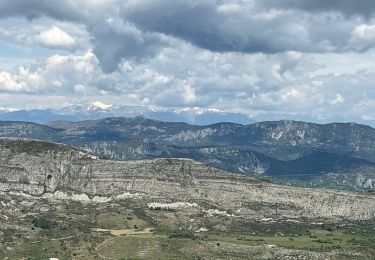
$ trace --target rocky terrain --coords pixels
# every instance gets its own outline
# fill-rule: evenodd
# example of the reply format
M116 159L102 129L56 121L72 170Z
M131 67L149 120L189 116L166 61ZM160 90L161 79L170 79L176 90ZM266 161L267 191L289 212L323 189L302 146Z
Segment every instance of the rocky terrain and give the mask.
M125 193L144 195L170 201L194 203L205 203L216 209L246 218L304 218L338 220L369 220L375 218L375 197L371 194L360 194L336 191L295 188L278 185L248 177L233 175L188 159L164 159L129 161L112 161L99 159L89 154L62 145L30 140L0 139L1 166L0 177L1 182L0 187L1 191L16 191L38 196L66 191L85 195L104 197L115 197Z
M375 232L369 227L373 226L375 218L375 195L371 193L354 193L342 191L299 188L279 185L255 178L232 174L189 159L162 159L127 161L113 161L100 159L93 155L62 144L26 139L0 138L0 145L0 242L0 256L5 259L19 259L27 256L31 259L41 259L52 257L63 259L118 259L125 254L134 257L161 259L190 258L219 259L229 255L236 259L250 258L255 259L341 259L369 259L372 253L370 245L375 237Z
M369 126L354 124L335 124L321 125L302 122L288 121L264 122L248 125L243 125L228 123L222 123L206 126L196 126L183 123L171 123L152 120L141 117L134 118L109 118L91 121L83 121L75 122L61 121L51 122L48 126L22 122L0 122L0 136L30 138L64 143L85 150L102 158L121 160L147 159L158 158L189 158L230 172L253 176L259 176L283 183L307 187L346 189L350 190L369 191L373 190L375 186L375 150L374 146L375 130Z

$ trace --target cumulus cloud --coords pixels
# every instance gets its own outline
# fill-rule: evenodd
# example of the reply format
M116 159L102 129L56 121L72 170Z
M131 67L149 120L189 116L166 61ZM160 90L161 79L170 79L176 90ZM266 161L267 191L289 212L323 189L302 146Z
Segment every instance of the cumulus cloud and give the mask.
M29 93L34 94L41 94L45 95L49 94L58 93L68 95L74 90L77 90L76 85L79 84L89 84L95 76L95 72L98 68L95 65L96 60L94 55L89 52L81 56L67 55L69 56L55 55L50 57L37 63L25 67L23 66L19 67L18 73L10 73L6 71L0 71L0 89L7 92Z
M0 74L0 85L2 90L9 91L18 91L22 89L23 88L22 84L18 83L16 77L5 71L1 71Z
M115 72L108 74L101 72L96 56L90 52L83 55L55 55L50 57L45 61L23 69L17 74L2 72L8 81L7 92L30 92L42 95L63 95L83 100L87 98L102 100L108 103L116 103L126 99L133 104L141 104L162 107L182 107L191 106L213 107L233 111L239 111L251 114L255 111L273 113L277 111L282 111L293 114L297 111L318 116L335 107L340 106L341 111L351 111L351 106L362 100L362 93L372 94L368 90L375 75L374 71L346 73L335 76L323 73L313 76L299 72L311 60L300 53L288 53L271 55L255 54L244 56L238 53L213 53L197 48L192 45L181 43L178 48L166 48L153 58L140 61L133 60L123 61ZM358 94L350 94L353 88L357 90Z
M94 53L90 52L80 55L54 55L41 62L28 66L22 73L12 74L5 72L13 81L22 83L23 88L17 89L17 91L26 91L29 87L36 93L48 94L55 93L76 93L77 95L99 94L104 92L114 95L130 95L140 103L161 106L179 107L184 106L207 106L212 105L220 99L245 98L249 95L280 89L285 79L285 70L293 71L295 65L291 65L290 59L288 54L269 57L259 54L250 55L245 57L235 53L213 53L197 48L192 45L181 42L179 46L165 48L152 58L140 60L125 60L121 62L119 69L112 73L108 74L103 73L98 65L98 61ZM40 81L27 81L25 76L20 75L35 75ZM285 67L282 71L279 67ZM275 69L269 70L270 66Z
M354 49L358 51L365 51L371 48L375 45L375 24L361 24L357 26L356 26L351 33L351 37L349 41L350 44L353 48Z
M11 18L0 19L0 39L34 48L39 47L50 49L67 50L73 52L77 50L85 51L91 48L89 32L88 33L83 25L72 23L73 22L60 21L53 19L44 17L36 19L30 21L23 18L17 18L13 17Z
M69 48L74 47L76 43L73 37L58 27L56 26L52 26L51 28L43 31L36 37L40 42L46 46L51 47L56 47Z
M141 60L125 60L120 63L119 69L112 73L106 74L102 72L95 54L89 52L82 55L54 55L45 60L27 67L21 67L18 73L0 72L0 84L2 92L11 95L23 96L23 100L28 100L28 93L41 101L36 107L44 106L49 99L59 99L61 102L51 102L49 106L65 106L72 103L83 102L87 99L100 100L107 104L148 105L158 107L192 107L196 106L218 108L223 110L247 113L251 115L258 115L264 119L273 114L277 118L296 118L296 114L304 114L316 119L333 118L343 118L349 121L360 118L370 118L374 107L371 101L374 97L371 91L372 83L375 79L375 70L354 70L350 73L344 73L333 75L328 71L321 71L315 75L301 72L306 64L313 63L308 56L292 53L270 55L258 54L244 55L237 53L213 53L183 43L177 48L171 47L161 50L159 54L152 58ZM308 67L323 70L317 63ZM2 101L2 106L7 106L6 101Z
M338 94L336 94L336 96L330 103L333 105L337 105L342 104L345 100L342 95Z

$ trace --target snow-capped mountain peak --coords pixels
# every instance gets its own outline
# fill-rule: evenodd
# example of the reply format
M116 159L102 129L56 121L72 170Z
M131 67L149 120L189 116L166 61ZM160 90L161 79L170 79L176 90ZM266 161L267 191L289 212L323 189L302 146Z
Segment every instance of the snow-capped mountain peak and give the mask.
M105 110L110 108L114 105L108 104L106 104L100 101L94 101L93 103L92 101L91 107L94 108L99 108L103 110Z
M225 112L217 109L210 108L192 107L186 107L188 108L177 109L173 112L179 113L183 113L196 115L200 115L206 113L223 113Z

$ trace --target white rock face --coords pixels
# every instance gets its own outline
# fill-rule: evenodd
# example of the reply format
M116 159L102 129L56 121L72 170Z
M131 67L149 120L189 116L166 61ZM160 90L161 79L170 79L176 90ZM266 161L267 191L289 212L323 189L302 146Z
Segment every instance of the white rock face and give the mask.
M172 209L187 208L191 208L198 207L198 204L194 203L181 202L167 203L161 203L156 202L152 203L149 203L147 206L152 209L158 209L156 208L167 209Z
M86 154L61 145L33 141L0 139L0 191L17 192L39 196L45 196L49 194L66 199L100 202L105 202L109 199L125 196L146 196L150 198L157 198L153 202L166 201L173 203L162 206L172 206L187 205L192 206L211 205L206 209L213 209L210 213L214 214L224 212L229 216L239 216L245 218L259 219L268 218L279 219L283 218L290 219L301 218L305 219L352 220L367 220L375 218L375 198L373 194L326 190L307 189L277 185L251 178L227 173L188 159L165 159L130 161L110 161L95 159ZM67 195L66 191L76 195Z
M277 133L272 133L272 137L273 139L278 140L283 136L284 132L282 131L281 131Z
M172 141L179 141L198 140L203 139L216 133L216 129L208 128L203 129L194 131L186 130L188 131L183 131L177 134L172 136L169 138L167 138L167 140Z

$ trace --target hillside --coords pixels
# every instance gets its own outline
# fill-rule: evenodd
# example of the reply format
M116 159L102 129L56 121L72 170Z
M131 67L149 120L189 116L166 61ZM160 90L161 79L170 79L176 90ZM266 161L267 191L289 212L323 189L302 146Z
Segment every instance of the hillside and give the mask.
M54 193L58 191L72 191L84 193L90 196L113 196L128 192L133 193L138 193L170 200L199 203L199 197L203 197L205 202L221 209L234 212L238 210L240 205L263 204L264 211L256 211L251 207L242 206L242 210L238 214L243 217L250 218L256 216L263 218L267 217L286 218L297 215L305 218L348 219L359 220L372 219L375 215L375 205L372 196L333 191L311 190L296 188L286 187L248 177L233 175L188 159L165 159L126 161L115 161L101 160L89 154L68 148L67 146L30 140L0 139L1 167L0 175L2 191L18 191L40 196L46 193ZM285 211L275 212L276 208L269 206L279 204ZM332 198L329 203L324 202L328 198Z
M54 256L61 259L103 257L118 258L125 253L129 256L167 259L199 257L216 258L227 254L239 259L284 258L291 255L297 259L303 258L312 259L339 259L356 255L367 259L372 253L370 245L375 233L367 228L375 222L375 194L298 188L278 185L258 179L231 174L188 159L165 159L126 161L107 161L64 145L25 139L1 138L0 143L0 204L0 256L47 258ZM358 250L355 241L361 241L362 247Z

